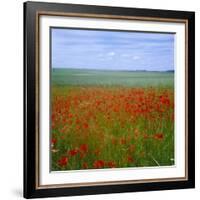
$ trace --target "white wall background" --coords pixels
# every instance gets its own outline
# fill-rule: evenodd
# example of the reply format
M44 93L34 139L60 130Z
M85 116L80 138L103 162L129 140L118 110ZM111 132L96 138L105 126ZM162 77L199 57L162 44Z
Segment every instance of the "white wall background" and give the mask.
M12 200L13 199L22 199L23 171L23 4L24 0L2 0L0 6L0 88L0 170L0 199ZM113 6L120 6L146 8L180 10L196 11L196 189L192 189L165 191L141 192L103 195L75 197L64 197L59 199L82 200L88 200L93 199L100 200L102 199L107 200L112 198L113 200L126 199L135 199L139 200L148 199L152 199L157 200L162 198L162 200L173 199L179 199L183 200L190 199L199 199L200 191L200 134L200 125L199 121L200 117L200 52L200 8L200 4L199 0L167 0L165 1L159 0L81 0L53 0L58 2L69 3L91 4ZM50 3L54 1L49 0Z

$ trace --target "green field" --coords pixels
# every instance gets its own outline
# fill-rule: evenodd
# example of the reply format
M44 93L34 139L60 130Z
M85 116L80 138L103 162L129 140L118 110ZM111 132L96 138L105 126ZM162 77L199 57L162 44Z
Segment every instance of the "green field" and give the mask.
M174 72L142 72L120 71L108 71L68 69L53 69L51 73L51 157L51 170L55 171L66 170L96 169L103 168L145 167L150 166L167 166L174 165Z
M55 85L97 85L110 86L115 85L137 87L147 87L151 86L168 87L173 87L174 83L174 73L172 72L148 72L126 71L103 71L97 70L77 69L53 69L51 74L52 80L52 84Z

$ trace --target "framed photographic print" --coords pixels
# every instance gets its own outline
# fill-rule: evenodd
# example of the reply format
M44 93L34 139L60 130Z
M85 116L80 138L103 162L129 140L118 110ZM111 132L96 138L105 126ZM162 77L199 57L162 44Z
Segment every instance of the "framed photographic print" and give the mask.
M195 97L195 68L194 64L195 56L195 39L194 30L195 16L194 12L96 6L87 5L26 2L24 6L24 198L47 197L140 191L189 188L193 188L195 184Z

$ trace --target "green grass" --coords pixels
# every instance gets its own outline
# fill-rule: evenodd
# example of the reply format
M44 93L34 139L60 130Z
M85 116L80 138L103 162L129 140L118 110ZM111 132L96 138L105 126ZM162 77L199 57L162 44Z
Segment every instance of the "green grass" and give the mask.
M173 87L174 83L174 73L170 72L148 72L126 71L102 71L98 70L76 69L53 69L51 74L52 80L52 84L55 85L86 85L91 86L95 85L110 86L117 85L121 86L134 87L148 87L150 86L155 87L159 86L160 87Z

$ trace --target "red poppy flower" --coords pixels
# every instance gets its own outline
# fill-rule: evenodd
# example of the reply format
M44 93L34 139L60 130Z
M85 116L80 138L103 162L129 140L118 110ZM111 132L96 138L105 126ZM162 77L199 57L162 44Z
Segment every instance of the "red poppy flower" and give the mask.
M98 160L94 162L93 165L94 168L103 168L104 166L104 161L102 160Z
M69 113L68 116L70 118L74 117L73 116L73 114Z
M128 156L127 159L128 163L133 163L134 161L134 159L130 156Z
M169 106L170 105L170 101L168 97L164 96L160 96L160 101L161 103L166 105Z
M74 156L79 152L78 149L73 149L68 152L68 153L70 156Z
M113 161L109 161L108 163L107 161L107 166L111 168L115 168L116 167L116 163Z
M53 145L55 145L57 141L57 139L56 138L52 138L51 143Z
M58 165L62 167L66 166L68 162L68 158L66 157L61 157L58 161Z
M154 139L158 140L162 140L164 137L163 133L156 133L158 134L154 134L153 138L154 136Z
M85 169L88 169L88 165L85 161L82 166L84 170Z
M115 145L117 144L117 142L116 138L112 138L112 144Z
M84 123L83 126L83 128L88 129L89 126L88 123Z
M88 151L88 147L87 144L82 144L81 146L80 144L79 150L82 152L86 153Z
M120 141L121 144L126 144L126 139L125 138L121 138Z

